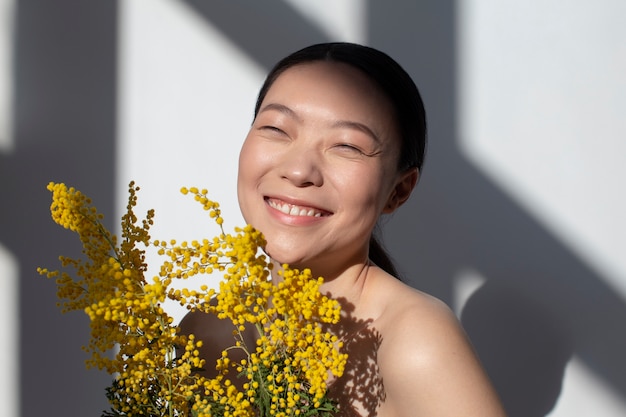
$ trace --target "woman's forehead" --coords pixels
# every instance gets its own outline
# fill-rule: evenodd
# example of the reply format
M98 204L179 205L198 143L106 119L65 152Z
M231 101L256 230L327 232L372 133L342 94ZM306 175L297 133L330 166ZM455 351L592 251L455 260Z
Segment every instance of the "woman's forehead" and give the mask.
M278 101L283 105L316 104L333 108L353 117L362 117L371 122L382 122L386 124L392 119L394 114L391 102L379 86L364 73L360 70L348 64L329 61L313 61L292 66L281 73L270 87L262 103L261 108L270 103Z

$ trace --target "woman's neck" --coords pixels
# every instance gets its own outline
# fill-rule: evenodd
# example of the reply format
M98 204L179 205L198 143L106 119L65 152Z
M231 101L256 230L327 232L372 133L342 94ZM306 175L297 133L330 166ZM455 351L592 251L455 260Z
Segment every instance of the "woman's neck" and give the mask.
M369 272L372 265L369 259L351 262L346 266L339 268L311 268L313 278L324 277L324 282L319 290L324 294L336 299L347 306L357 306L362 305L360 301L366 292ZM282 269L282 265L274 263L272 275L272 280L275 284L281 281L282 277L276 272Z
M370 263L369 261L365 261L354 264L343 270L341 274L336 275L333 279L325 280L320 289L324 293L334 298L343 300L354 305L360 305L359 301L365 292Z

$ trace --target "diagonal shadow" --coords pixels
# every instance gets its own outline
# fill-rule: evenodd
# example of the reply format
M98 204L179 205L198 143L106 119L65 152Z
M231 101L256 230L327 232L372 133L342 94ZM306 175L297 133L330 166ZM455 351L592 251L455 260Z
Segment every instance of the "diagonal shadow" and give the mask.
M98 415L107 406L103 388L110 383L110 377L95 371L86 371L83 360L87 358L80 347L87 343L89 326L86 316L79 313L63 316L56 306L55 283L37 275L36 266L57 267L57 255L80 252L74 236L52 223L48 209L52 197L45 187L49 181L64 181L85 189L96 190L93 196L104 213L113 213L115 154L116 29L117 11L116 1L88 4L78 1L61 0L54 2L21 1L15 3L16 27L14 51L15 96L13 106L15 149L12 154L0 154L0 177L4 190L0 211L0 240L16 258L19 266L19 318L20 326L18 363L21 416L61 415L72 416Z
M488 370L494 362L511 368L500 372L518 380L514 383L494 378L511 416L546 415L558 398L563 369L572 351L619 393L626 398L626 363L623 359L626 343L623 325L626 320L626 306L623 299L608 286L603 279L466 159L461 153L457 145L456 82L455 2L430 0L419 4L404 2L398 7L390 7L371 0L369 13L370 43L399 58L420 85L430 117L430 146L423 180L413 198L388 224L389 247L403 268L410 283L451 303L454 277L461 269L470 268L478 271L490 281L470 302L462 318ZM481 320L508 310L501 302L512 294L516 294L516 314L508 323L510 332L514 326L533 330L530 334L549 336L542 341L515 332L509 339L502 332L500 340L493 332L501 328L489 328L489 320ZM521 360L534 361L525 365L539 372L543 369L562 373L553 386L553 398L525 396L539 375L516 375L512 372ZM528 351L535 349L535 357L529 358ZM541 311L542 325L537 318L536 311ZM497 361L503 355L508 356L508 361ZM556 351L560 352L557 361L554 356ZM537 331L544 325L547 330Z
M213 1L193 0L186 0L187 4L191 7L210 24L221 31L235 44L268 72L276 62L287 54L310 44L329 41L325 34L286 2L278 0L260 2L253 0L245 0L234 2L226 0Z

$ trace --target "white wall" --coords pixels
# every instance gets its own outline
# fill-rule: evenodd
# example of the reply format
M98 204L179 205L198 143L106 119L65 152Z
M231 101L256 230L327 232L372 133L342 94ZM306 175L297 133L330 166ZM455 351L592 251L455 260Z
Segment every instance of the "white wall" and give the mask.
M236 183L238 151L249 126L256 93L264 73L234 45L182 3L165 0L147 2L122 2L120 34L119 128L118 132L117 181L118 207L123 210L129 181L135 180L142 189L139 199L141 207L157 209L157 215L153 236L166 239L189 240L214 236L218 231L211 219L192 198L182 196L179 191L183 185L209 189L210 196L222 205L227 229L243 224L236 201ZM172 313L179 320L185 311L172 304Z
M459 57L459 144L467 157L486 175L600 276L622 299L626 299L626 216L626 195L624 191L626 143L626 33L626 3L619 0L604 0L596 2L552 0L536 2L466 0L459 2L458 27ZM576 356L568 366L561 397L551 416L620 416L626 414L626 401Z

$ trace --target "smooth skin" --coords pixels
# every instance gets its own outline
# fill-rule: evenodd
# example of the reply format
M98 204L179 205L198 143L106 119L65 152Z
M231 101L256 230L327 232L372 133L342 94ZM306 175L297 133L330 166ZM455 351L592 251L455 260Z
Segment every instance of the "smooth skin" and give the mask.
M242 148L239 163L238 192L240 206L245 220L261 231L267 239L266 251L277 264L287 263L296 268L310 268L314 275L326 278L321 290L342 302L343 313L341 323L333 329L344 341L349 360L344 376L330 382L329 393L340 403L340 416L385 417L503 417L505 413L466 336L452 312L440 301L406 285L371 263L368 258L368 243L374 227L381 214L393 212L407 200L418 179L418 169L398 170L400 144L391 103L365 75L346 64L318 61L291 67L279 76L268 91ZM181 325L192 330L215 325L213 318L190 316ZM228 345L212 328L204 337ZM214 352L203 352L209 358L222 352L218 345Z

